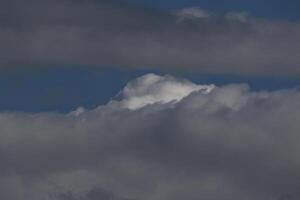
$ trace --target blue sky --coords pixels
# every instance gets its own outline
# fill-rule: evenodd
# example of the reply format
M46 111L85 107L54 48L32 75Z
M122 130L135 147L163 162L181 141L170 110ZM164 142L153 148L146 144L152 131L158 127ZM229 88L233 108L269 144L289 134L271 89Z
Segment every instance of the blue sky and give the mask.
M131 2L142 5L145 5L162 9L176 9L186 7L190 7L197 6L209 10L217 12L240 11L245 11L253 14L257 16L269 18L274 19L281 19L296 20L300 18L299 8L300 6L300 2L297 0L162 0L128 0Z
M111 68L96 69L84 68L73 68L67 67L65 68L53 68L31 71L10 71L0 74L0 111L44 112L49 111L68 112L75 109L80 106L88 108L93 108L106 103L114 96L125 86L127 82L147 73L166 74L171 74L177 77L188 79L196 83L203 84L210 84L223 85L235 83L248 83L252 90L276 90L296 87L300 86L300 80L296 77L268 77L264 76L258 77L252 77L225 75L209 75L198 73L188 73L176 72L170 73L162 71L140 70L134 70Z

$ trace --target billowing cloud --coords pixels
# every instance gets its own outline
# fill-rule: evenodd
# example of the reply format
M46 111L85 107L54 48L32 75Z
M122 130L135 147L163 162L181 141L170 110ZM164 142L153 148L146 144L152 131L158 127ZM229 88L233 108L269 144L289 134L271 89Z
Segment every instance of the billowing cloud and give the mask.
M182 80L180 81L170 76L163 77L153 74L149 74L129 83L119 95L118 98L122 98L121 103L125 108L132 109L137 109L145 106L150 104L159 103L177 102L191 93L196 91L200 91L204 93L209 93L214 87L214 85L198 85Z
M298 89L283 90L271 92L252 92L247 85L234 84L220 87L199 85L169 76L159 76L148 74L129 83L119 95L106 104L91 110L79 109L68 114L50 113L0 113L0 199L11 200L22 200L26 199L37 200L94 200L98 199L137 200L183 200L209 199L214 200L226 199L239 200L266 200L299 199L300 175L299 142L300 94Z
M62 65L109 66L128 67L135 68L195 70L205 73L218 73L251 75L255 74L300 75L299 41L300 29L299 22L279 21L255 18L243 12L239 13L233 12L222 14L214 13L195 7L174 11L161 11L130 5L122 1L115 0L111 1L103 0L95 1L89 0L85 1L67 0L58 1L46 0L39 1L33 0L28 1L13 0L9 1L1 1L0 10L0 33L1 51L0 60L1 68L35 66L58 66Z

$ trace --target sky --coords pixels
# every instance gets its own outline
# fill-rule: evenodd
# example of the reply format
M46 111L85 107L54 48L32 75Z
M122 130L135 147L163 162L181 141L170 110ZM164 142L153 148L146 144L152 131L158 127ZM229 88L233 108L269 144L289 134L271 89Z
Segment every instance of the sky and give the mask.
M299 120L300 116L300 61L298 53L300 49L300 3L295 0L252 1L240 0L32 0L0 0L0 199L13 200L207 200L291 200L300 198Z
M110 68L106 67L102 69L87 69L80 67L71 69L67 67L60 69L45 69L26 72L26 71L19 72L11 71L0 74L0 111L5 112L9 111L13 112L17 111L24 112L49 112L54 111L62 113L67 113L79 107L84 107L90 109L97 107L100 104L105 104L113 97L119 93L127 82L148 73L154 73L162 75L168 72L155 70L131 70L116 68ZM217 75L196 73L172 72L175 76L188 79L199 84L215 84L219 86L236 83L246 83L254 91L262 91L260 90L272 91L281 89L296 88L300 87L300 79L296 77L275 77L271 76L249 77L233 75Z
M257 16L272 19L277 19L298 20L300 16L298 8L300 5L299 1L295 0L275 0L271 1L267 0L254 0L250 1L246 0L188 0L162 0L164 1L156 0L128 0L131 2L142 5L146 5L152 7L162 9L179 9L185 7L199 7L216 12L240 11L247 12L251 13Z

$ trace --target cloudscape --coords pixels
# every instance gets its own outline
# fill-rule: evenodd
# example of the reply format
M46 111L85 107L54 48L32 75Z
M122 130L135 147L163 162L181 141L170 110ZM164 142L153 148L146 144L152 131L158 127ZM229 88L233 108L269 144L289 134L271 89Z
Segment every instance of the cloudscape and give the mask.
M79 108L67 114L49 113L30 114L22 113L1 113L0 119L1 145L1 172L0 191L2 199L92 199L209 199L276 199L285 194L299 195L299 180L299 120L300 92L295 90L286 90L271 92L251 92L246 85L233 84L221 87L210 85L197 85L185 80L179 80L169 76L159 76L152 74L147 74L127 84L117 98L92 110Z
M110 0L0 0L0 199L7 200L292 200L300 199L300 56L300 26L298 13L289 18L294 2L274 1L274 12L260 13L265 4L272 5L272 1L262 1L230 0L226 4L213 0L186 1ZM275 9L278 2L282 3L282 13Z

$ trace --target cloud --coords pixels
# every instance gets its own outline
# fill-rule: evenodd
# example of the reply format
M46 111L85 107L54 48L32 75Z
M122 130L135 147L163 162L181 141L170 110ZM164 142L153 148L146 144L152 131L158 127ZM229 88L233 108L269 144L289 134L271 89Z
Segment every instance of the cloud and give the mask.
M296 199L300 198L299 189L299 151L299 119L300 95L299 90L294 89L269 92L252 92L247 85L234 84L220 87L199 85L169 76L160 76L149 74L128 83L118 96L106 104L91 110L80 108L77 111L65 114L55 113L0 113L0 198L8 200L21 200L25 199L38 200L92 200L96 199L141 200L153 200L162 199L183 200L209 199L213 200L228 199L263 200Z
M98 199L103 200L133 200L131 199L130 199L119 197L114 196L114 194L112 192L104 190L100 188L95 188L82 195L76 195L69 191L70 192L63 192L51 195L52 197L53 198L59 200L100 200Z
M185 80L180 81L170 76L163 77L152 74L148 74L133 81L128 84L120 94L118 98L121 98L121 103L124 108L133 109L138 109L147 105L157 103L166 103L171 102L175 103L179 101L183 98L187 96L191 93L196 91L200 91L204 93L208 93L216 86L212 85L197 85L192 83Z
M97 1L78 1L74 0L52 1L48 0L38 1L33 0L27 1L15 0L11 1L2 1L0 11L0 38L2 53L0 57L1 68L36 66L82 65L87 66L116 66L121 67L178 70L191 71L195 70L204 73L255 75L299 75L300 73L298 53L300 49L298 41L300 33L299 22L279 21L256 18L244 13L230 12L223 15L209 12L197 7L185 8L175 11L163 11L153 10L128 4L123 1L116 0L112 1L101 0Z
M178 17L180 21L186 20L199 19L204 18L208 18L212 17L213 14L212 13L202 9L198 7L188 7L190 8L185 8L175 11L174 14Z

